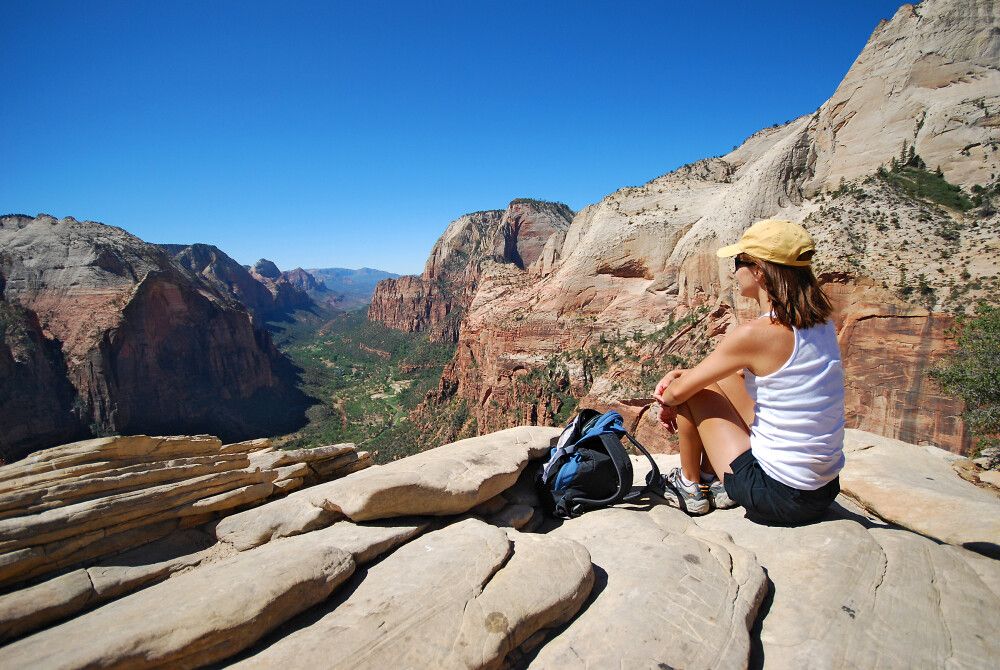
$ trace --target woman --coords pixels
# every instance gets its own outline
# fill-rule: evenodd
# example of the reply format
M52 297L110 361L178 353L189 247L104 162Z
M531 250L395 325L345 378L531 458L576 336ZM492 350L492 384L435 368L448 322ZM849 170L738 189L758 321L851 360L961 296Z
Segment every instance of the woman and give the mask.
M790 221L766 220L753 224L736 244L718 250L719 257L734 257L735 278L741 295L758 301L761 316L730 331L709 356L692 369L670 371L658 382L654 394L660 404L659 419L670 431L679 433L681 465L664 477L668 488L676 493L679 506L691 514L704 514L714 507L744 506L752 519L789 524L808 522L822 516L839 491L838 473L843 466L844 408L843 371L829 304L809 267L816 246L804 228Z

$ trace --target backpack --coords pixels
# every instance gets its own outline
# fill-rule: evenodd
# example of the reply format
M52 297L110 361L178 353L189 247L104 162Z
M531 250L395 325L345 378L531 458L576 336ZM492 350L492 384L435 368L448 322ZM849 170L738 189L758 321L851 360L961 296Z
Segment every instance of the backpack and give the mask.
M550 452L550 457L536 476L536 488L547 512L551 515L568 519L590 510L636 499L648 491L659 491L662 479L657 465L647 450L624 429L622 416L616 411L601 413L592 409L584 409L571 420ZM648 458L652 467L645 486L632 492L633 469L627 450L620 440L623 435Z

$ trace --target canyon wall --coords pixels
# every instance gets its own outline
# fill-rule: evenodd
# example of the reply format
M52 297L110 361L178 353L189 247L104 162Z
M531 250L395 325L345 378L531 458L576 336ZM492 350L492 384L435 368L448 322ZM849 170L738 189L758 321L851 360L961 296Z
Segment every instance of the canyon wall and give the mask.
M0 273L6 278L3 294L6 305L15 306L29 325L22 341L35 342L38 351L33 364L39 371L14 384L19 394L51 396L50 404L56 403L47 430L25 429L23 439L4 431L2 447L11 459L52 443L52 431L83 429L83 433L138 433L211 432L232 440L282 432L300 426L305 399L294 387L294 371L239 302L175 262L163 249L146 243L120 229L92 222L16 215L0 218ZM33 415L16 412L9 425L31 425ZM61 390L49 392L47 378Z
M369 310L369 318L405 332L427 332L433 340L457 342L459 325L477 291L485 263L508 264L520 270L542 276L550 271L574 213L563 204L521 199L511 202L507 209L477 212L465 215L452 222L433 248L422 275L383 280L376 287Z

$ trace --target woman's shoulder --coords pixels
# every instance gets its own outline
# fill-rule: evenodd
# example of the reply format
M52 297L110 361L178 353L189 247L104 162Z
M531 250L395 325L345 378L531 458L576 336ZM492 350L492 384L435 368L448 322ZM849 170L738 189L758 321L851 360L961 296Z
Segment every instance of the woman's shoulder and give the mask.
M747 358L747 366L755 375L768 374L778 368L792 353L795 339L793 329L765 318L745 322L733 329L727 336L730 346Z
M793 332L791 328L782 324L773 321L769 318L762 317L744 322L740 324L730 331L729 336L737 340L754 340L763 337L769 337L780 336L781 333L785 333L789 336L793 336Z

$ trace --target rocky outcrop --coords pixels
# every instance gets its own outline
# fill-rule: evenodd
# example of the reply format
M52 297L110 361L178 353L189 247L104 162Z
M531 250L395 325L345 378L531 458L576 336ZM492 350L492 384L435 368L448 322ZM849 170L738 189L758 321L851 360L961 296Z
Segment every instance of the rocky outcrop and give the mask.
M216 437L168 438L138 436L95 439L40 451L15 464L0 469L0 587L113 554L131 546L156 540L177 530L202 524L218 513L249 505L309 484L334 479L371 465L370 455L346 444L301 451L275 451L266 439L223 446Z
M230 441L294 428L303 421L304 397L296 390L290 365L240 304L173 261L161 248L145 243L122 230L103 224L42 216L34 218L14 216L0 218L0 273L5 277L4 300L37 321L54 373L67 379L73 390L70 408L80 424L96 432L215 432ZM51 432L64 429L66 412L55 412L50 425L33 427L31 436L18 438L15 457L51 443ZM28 396L46 381L44 372L38 380L24 384ZM14 433L5 433L0 439L8 453L14 448ZM52 399L66 406L65 394L55 392ZM10 425L16 426L32 419L12 417Z
M950 347L947 315L1000 290L994 270L1000 261L1000 215L988 207L941 206L881 169L919 155L926 164L925 180L935 180L935 171L970 195L973 187L991 184L1000 173L1000 126L993 121L1000 107L1000 13L995 3L978 0L930 0L904 7L877 29L833 96L814 113L756 133L727 155L690 164L638 187L625 187L577 213L566 231L550 239L527 272L515 264L483 263L475 279L450 288L451 295L464 295L455 353L437 388L412 420L425 425L449 407L464 404L480 432L519 424L560 422L581 397L591 406L610 407L629 397L646 396L665 369L698 361L735 320L751 316L750 306L733 291L730 262L716 259L715 250L732 242L755 220L774 216L802 221L818 241L817 268L833 295L848 378L849 425L964 453L970 447L958 402L942 396L925 374ZM449 312L424 281L388 286L372 316L400 329L419 330ZM444 265L452 240L472 239L468 223L453 222L428 261L427 273ZM670 449L664 433L646 430L651 447Z
M161 245L177 262L209 283L224 295L230 295L241 303L261 322L272 317L275 309L274 299L267 287L250 274L248 270L216 247L204 244L194 244L189 246L179 245Z
M300 285L307 281L301 276L307 274L301 268L288 272L281 272L271 260L261 259L250 270L251 276L267 288L272 297L273 309L272 318L286 318L294 311L300 309L308 309L314 305L312 299Z
M303 533L342 517L355 521L360 521L412 515L444 516L463 513L493 497L514 483L531 458L537 458L546 452L558 429L541 427L519 427L491 435L468 439L449 445L447 449L435 449L370 469L366 472L321 486L315 486L251 511L235 514L220 522L215 532L218 539L241 549L257 546L274 538Z
M519 199L511 202L506 210L491 210L466 215L452 222L435 245L420 277L410 276L379 282L369 308L369 319L406 332L428 332L433 340L457 341L460 320L470 305L485 267L494 262L539 275L550 272L573 214L564 204Z
M1000 610L1000 564L993 552L1000 498L997 491L975 486L959 476L953 466L976 467L941 450L905 444L860 431L848 431L844 492L822 520L799 528L755 524L738 508L692 518L654 497L560 522L542 516L531 481L557 429L523 427L442 447L307 488L314 509L335 512L293 532L258 535L259 541L242 545L229 530L247 527L255 512L290 530L301 522L301 508L281 500L192 527L40 581L10 583L0 599L0 665L7 667L197 667L201 666L382 668L388 665L459 668L548 667L900 667L988 668L1000 651L993 627ZM0 508L33 480L52 502L89 467L119 472L137 462L179 464L189 452L238 457L274 472L303 457L309 466L340 457L341 447L322 448L314 455L268 449L264 442L220 446L215 439L181 437L80 443L37 455L31 464L0 467ZM647 459L633 456L635 481L644 481ZM677 465L678 456L656 456L661 470ZM404 512L435 515L400 518Z
M245 306L261 324L266 321L287 320L295 309L308 309L314 306L310 293L321 293L326 291L325 284L300 268L282 273L273 262L262 258L251 270L238 263L216 247L204 244L189 245L161 245L176 261L211 285L223 295L231 296Z
M291 285L295 288L304 292L326 290L326 287L322 280L319 280L313 275L301 268L297 268L282 273L283 278Z

